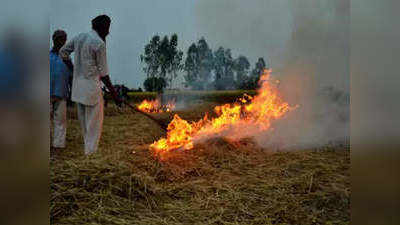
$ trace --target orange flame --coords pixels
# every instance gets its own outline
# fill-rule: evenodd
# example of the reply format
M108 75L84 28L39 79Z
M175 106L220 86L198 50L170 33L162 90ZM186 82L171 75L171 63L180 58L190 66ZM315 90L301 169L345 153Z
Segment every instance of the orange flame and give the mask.
M234 104L227 104L215 107L214 110L217 115L217 118L208 119L206 115L201 121L191 123L182 119L176 114L168 127L167 137L159 140L150 145L150 149L154 151L157 155L161 155L176 149L183 149L188 150L193 148L194 142L198 140L210 138L214 136L221 135L233 140L251 136L259 132L270 129L272 121L280 118L290 110L296 107L290 107L288 103L283 101L278 95L276 87L272 86L270 80L270 70L265 70L259 81L260 87L258 90L257 95L253 97L246 94Z
M157 113L170 112L175 109L175 102L173 101L169 101L166 105L162 106L160 102L157 98L157 100L146 100L142 101L138 108L140 110L147 113Z

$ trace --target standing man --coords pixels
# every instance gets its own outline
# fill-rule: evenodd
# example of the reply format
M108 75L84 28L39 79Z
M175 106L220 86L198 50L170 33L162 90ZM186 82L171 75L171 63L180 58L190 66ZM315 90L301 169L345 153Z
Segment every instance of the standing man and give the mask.
M50 95L51 113L53 116L53 136L52 147L56 149L65 148L66 131L67 127L66 123L67 121L66 110L67 112L67 100L69 97L69 92L70 82L72 78L72 73L73 67L71 62L68 57L64 62L59 56L59 52L62 46L66 43L67 35L65 31L61 30L58 30L53 33L52 39L53 41L53 47L50 52L49 62L50 64Z
M102 81L111 93L117 105L121 105L121 101L118 97L110 80L106 56L106 37L109 33L111 19L106 15L102 15L92 19L92 31L80 34L70 41L60 50L60 54L63 59L67 59L72 52L75 52L74 59L74 71L71 100L77 103L78 114L83 134L85 146L85 154L87 155L97 151L99 142L101 136L103 120L103 99L101 85L100 81Z

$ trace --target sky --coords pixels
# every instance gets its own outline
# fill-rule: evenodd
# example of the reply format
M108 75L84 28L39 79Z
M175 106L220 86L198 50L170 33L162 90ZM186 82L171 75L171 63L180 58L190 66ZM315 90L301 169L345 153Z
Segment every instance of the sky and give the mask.
M112 81L125 84L129 87L134 88L141 86L145 78L140 61L140 54L144 51L144 47L154 34L165 35L178 34L180 49L185 52L192 42L196 42L203 36L214 50L221 46L232 49L232 54L236 58L240 53L248 57L253 66L258 57L264 57L268 63L278 65L286 42L290 37L292 22L288 0L254 0L250 1L230 0L215 1L211 0L175 0L171 1L159 0L134 1L128 0L111 1L107 0L58 0L51 1L50 20L50 35L57 29L64 29L70 38L82 32L86 32L91 29L90 20L99 14L108 14L112 20L110 34L107 39L107 50L110 73Z

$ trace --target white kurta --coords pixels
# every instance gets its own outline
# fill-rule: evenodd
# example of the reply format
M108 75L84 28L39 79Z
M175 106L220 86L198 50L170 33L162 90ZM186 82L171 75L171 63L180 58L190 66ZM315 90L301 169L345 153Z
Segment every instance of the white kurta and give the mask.
M83 134L85 145L85 154L89 154L97 151L99 141L101 136L103 120L103 100L100 77L109 75L106 54L106 46L104 41L100 38L96 32L92 30L91 32L80 34L67 43L60 51L60 56L66 60L73 51L74 53L74 71L71 100L77 103L78 111L78 118L79 118Z
M69 55L74 51L74 70L71 100L84 105L96 105L100 98L98 97L102 94L100 77L109 75L106 53L106 43L100 38L96 32L92 30L91 32L80 34L67 43L60 51L60 56L64 59L68 59Z

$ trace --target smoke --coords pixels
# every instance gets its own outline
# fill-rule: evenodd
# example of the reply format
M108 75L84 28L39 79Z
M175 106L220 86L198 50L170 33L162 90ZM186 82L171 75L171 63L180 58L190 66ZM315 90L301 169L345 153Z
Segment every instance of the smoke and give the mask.
M349 0L331 1L324 1L309 0L300 2L292 1L291 8L294 24L290 40L284 53L284 65L278 69L278 76L281 76L281 90L284 98L293 104L299 104L299 108L289 114L287 118L276 123L276 129L266 138L258 137L260 144L267 145L266 141L271 140L275 142L279 141L284 148L312 148L336 142L349 140L350 105L349 82L350 78L349 73L349 39L350 35L349 30Z
M240 54L248 57L253 67L256 60L260 57L264 57L268 63L282 55L282 50L290 37L292 24L292 16L290 12L289 0L253 0L249 1L233 0L220 0L216 1L210 0L205 0L196 2L196 26L200 34L205 37L213 49L218 49L219 46L232 49L232 55L236 57Z
M276 122L273 130L256 136L255 138L261 146L269 148L275 147L284 149L317 147L341 140L349 140L349 115L350 99L349 90L350 84L349 69L350 7L349 0L305 0L301 1L277 0L255 0L251 1L225 0L216 1L206 0L198 4L198 25L213 44L227 46L249 57L253 65L257 57L264 57L274 71L273 76L281 81L280 91L283 98L292 105L299 105L299 108L291 112L284 118Z

